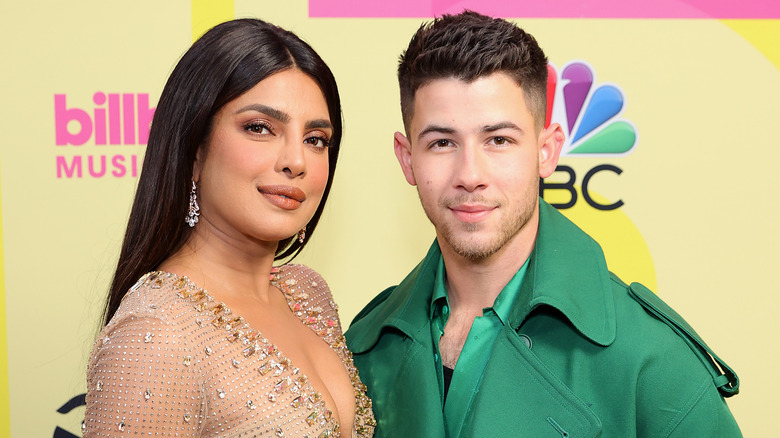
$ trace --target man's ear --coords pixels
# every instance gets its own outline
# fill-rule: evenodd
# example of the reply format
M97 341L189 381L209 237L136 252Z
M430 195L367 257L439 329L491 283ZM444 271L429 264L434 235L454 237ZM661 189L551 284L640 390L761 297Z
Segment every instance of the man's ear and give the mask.
M411 145L407 138L401 132L395 132L394 137L394 151L405 177L407 181L410 185L417 185L412 168L411 149Z
M539 171L540 177L545 178L549 176L555 171L565 138L565 135L559 123L553 123L547 128L542 130L539 137Z

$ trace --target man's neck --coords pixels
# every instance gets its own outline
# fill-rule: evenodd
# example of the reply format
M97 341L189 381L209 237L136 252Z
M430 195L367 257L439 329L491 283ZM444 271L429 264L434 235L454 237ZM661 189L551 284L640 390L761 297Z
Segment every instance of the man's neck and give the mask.
M536 220L530 222L522 229L505 245L496 252L485 259L473 260L464 257L456 253L447 245L439 241L446 270L446 285L449 302L452 313L481 315L481 310L492 306L496 298L529 257L534 246L538 227L538 215Z

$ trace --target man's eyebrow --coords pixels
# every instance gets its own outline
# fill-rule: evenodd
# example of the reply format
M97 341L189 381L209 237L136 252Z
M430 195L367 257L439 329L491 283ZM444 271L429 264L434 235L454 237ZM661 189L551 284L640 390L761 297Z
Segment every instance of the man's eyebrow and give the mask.
M290 122L290 115L285 112L269 106L260 104L251 104L240 109L235 113L237 114L248 111L256 111L267 115L271 117L284 123Z
M484 133L492 132L503 129L511 129L516 130L522 132L523 130L518 126L514 123L507 121L503 121L505 122L501 122L491 125L486 125L480 130Z
M424 136L431 133L449 134L453 134L457 131L452 128L436 125L429 125L418 134L418 140Z

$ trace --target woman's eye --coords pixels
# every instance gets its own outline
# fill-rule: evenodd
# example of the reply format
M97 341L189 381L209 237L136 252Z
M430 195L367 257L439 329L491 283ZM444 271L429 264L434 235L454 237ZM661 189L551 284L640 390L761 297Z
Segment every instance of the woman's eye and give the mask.
M309 137L304 140L304 142L318 148L325 148L329 147L330 143L328 139L323 137L315 136L311 137Z
M254 134L267 134L272 132L269 127L262 123L254 122L247 124L244 128L245 130Z

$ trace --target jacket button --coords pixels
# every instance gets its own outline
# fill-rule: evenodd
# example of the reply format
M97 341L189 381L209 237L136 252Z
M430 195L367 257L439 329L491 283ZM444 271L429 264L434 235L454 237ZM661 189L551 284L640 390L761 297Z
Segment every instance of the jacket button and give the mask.
M519 336L523 343L530 349L532 348L532 341L530 337L524 334L519 334Z

